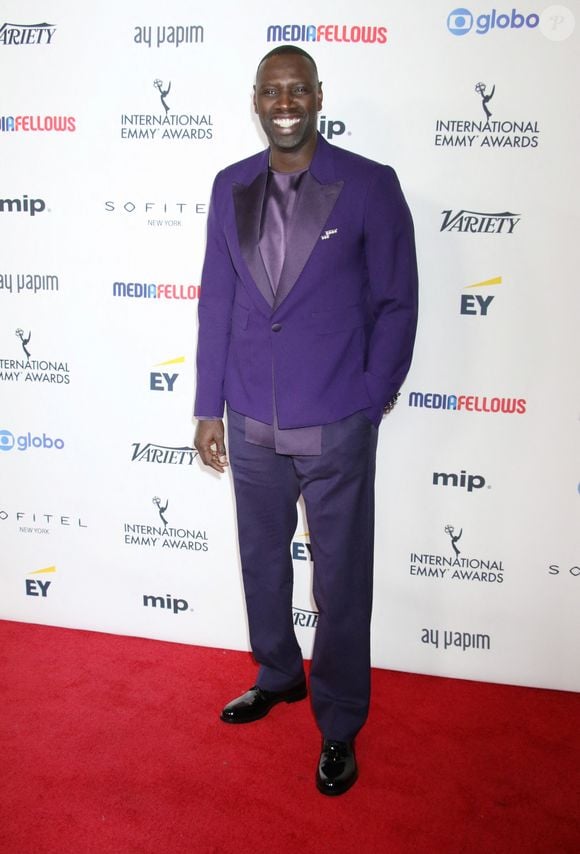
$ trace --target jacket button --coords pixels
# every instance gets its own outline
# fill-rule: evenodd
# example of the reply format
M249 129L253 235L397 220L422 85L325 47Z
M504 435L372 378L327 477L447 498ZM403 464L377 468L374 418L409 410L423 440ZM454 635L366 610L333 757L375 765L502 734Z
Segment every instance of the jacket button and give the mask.
M278 332L282 329L282 325L279 323L274 323L271 328L272 331L274 332Z

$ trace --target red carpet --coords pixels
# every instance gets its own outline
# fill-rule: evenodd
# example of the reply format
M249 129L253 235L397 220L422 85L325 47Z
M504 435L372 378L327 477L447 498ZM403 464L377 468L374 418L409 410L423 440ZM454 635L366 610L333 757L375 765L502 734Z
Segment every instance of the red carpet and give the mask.
M241 727L222 725L217 716L222 704L251 685L255 670L248 654L10 622L0 622L1 699L0 851L4 854L175 854L215 852L357 852L476 854L580 852L580 695L378 671L374 671L371 719L357 741L361 778L343 798L331 799L316 793L313 780L320 742L308 702L278 706L264 721Z

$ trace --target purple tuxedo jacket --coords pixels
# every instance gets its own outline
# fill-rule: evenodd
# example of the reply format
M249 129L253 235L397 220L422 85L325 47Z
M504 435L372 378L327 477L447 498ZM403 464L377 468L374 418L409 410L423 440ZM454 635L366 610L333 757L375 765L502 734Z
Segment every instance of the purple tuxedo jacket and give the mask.
M286 428L325 425L363 409L377 426L384 406L400 388L410 366L417 316L417 276L412 219L393 169L329 144L319 134L315 153L297 200L287 243L287 252L277 291L274 296L258 247L261 213L268 171L268 150L226 168L215 179L208 219L207 245L201 285L195 413L221 417L226 401L237 412L271 425L273 418L272 391L273 383L279 427Z

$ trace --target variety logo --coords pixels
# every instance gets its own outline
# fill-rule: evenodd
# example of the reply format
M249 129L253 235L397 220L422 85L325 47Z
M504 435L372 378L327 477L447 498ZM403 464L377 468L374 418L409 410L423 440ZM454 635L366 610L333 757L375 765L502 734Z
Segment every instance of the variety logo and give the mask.
M54 513L39 513L37 510L33 511L24 511L20 510L11 512L5 509L0 509L0 521L6 521L15 523L18 533L25 534L50 534L56 530L60 530L64 528L78 528L85 529L88 527L80 517L76 517Z
M46 132L72 132L76 131L76 118L72 116L63 116L47 115L43 116L21 115L15 116L0 116L0 132L33 132L37 131Z
M0 200L0 213L26 213L33 217L37 214L46 210L46 202L42 199L29 198L25 193L21 199L17 198L13 199L5 198Z
M315 611L293 607L293 621L295 626L301 626L301 627L314 629L318 626L319 613Z
M422 644L431 645L438 649L441 645L442 650L446 650L450 648L459 649L463 651L472 650L491 650L491 635L471 632L448 630L441 630L437 628L422 628L420 640Z
M322 25L287 24L289 25L270 25L267 29L267 42L323 42L346 43L370 43L387 44L388 27L382 26L320 24Z
M509 30L536 29L540 22L540 16L536 13L522 14L512 7L510 14L498 12L495 8L488 13L479 14L476 18L467 8L457 8L448 14L447 25L449 32L456 36L464 36L473 30L477 35L485 35L494 29Z
M163 446L156 444L148 443L144 444L138 443L131 443L134 449L131 457L131 461L161 464L184 465L192 465L198 453L194 448L187 446L178 447L170 446Z
M61 361L53 361L32 359L30 342L32 337L30 330L26 333L23 329L19 328L14 331L16 336L20 341L24 358L18 359L0 358L0 382L13 382L63 384L69 384L70 380L68 363Z
M17 294L26 293L30 293L34 295L40 292L54 292L59 290L59 283L58 276L48 274L0 273L0 292L4 291Z
M410 392L408 403L413 407L484 413L503 414L525 414L527 400L523 398L488 397L484 396L463 395L417 392Z
M8 452L15 448L20 451L25 451L32 448L41 449L55 449L60 450L64 448L64 441L60 438L53 439L43 432L42 436L34 435L30 432L16 436L11 431L4 429L0 429L0 451Z
M149 387L151 391L173 392L175 383L179 376L179 373L172 373L156 371L150 373ZM185 357L183 356L160 363L153 367L163 367L172 365L185 363Z
M200 286L196 285L179 284L160 284L132 282L125 283L117 281L113 283L113 296L118 297L144 299L152 299L191 300L198 299L200 295Z
M122 113L121 118L120 134L122 139L145 140L209 140L213 139L213 124L211 114L173 113L168 100L173 82L156 78L151 85L157 90L161 107L163 111L155 114L143 113Z
M174 598L170 593L164 596L146 595L143 595L143 606L157 609L166 610L174 614L181 613L188 610L193 612L194 609L189 607L187 600L179 598Z
M434 486L440 485L445 487L449 486L463 488L470 492L481 489L485 486L486 482L485 478L480 475L469 475L464 469L458 474L453 473L433 472L432 482ZM492 488L488 485L488 489Z
M490 103L495 94L496 88L494 84L489 91L487 83L479 82L473 88L480 99L485 118L479 121L468 119L436 119L434 141L435 147L490 148L512 148L525 149L538 147L540 131L538 121L529 119L492 119Z
M451 232L475 234L513 234L515 228L521 220L521 215L509 212L495 213L479 212L462 209L454 212L451 208L441 211L443 217L440 232Z
M200 202L194 203L172 202L146 202L138 204L132 201L118 202L109 200L105 202L105 210L108 214L133 216L138 219L141 215L147 217L147 225L151 227L160 227L164 226L175 227L181 227L183 223L182 217L205 216L207 211L207 204Z
M459 545L463 535L463 529L458 530L455 526L447 524L443 530L448 537L453 555L410 552L410 576L460 582L503 583L505 571L501 560L477 557L462 556L462 551Z
M461 294L460 313L464 315L486 316L490 306L495 297L492 295L482 296L478 294ZM501 285L502 283L502 277L499 276L464 287L466 290L484 288Z
M157 511L157 524L138 522L125 522L123 526L123 536L125 545L167 550L205 552L209 551L209 543L206 531L189 527L171 525L170 512L168 515L169 501L156 496L151 500Z
M566 566L562 566L557 564L553 564L548 566L548 574L552 576L557 576L561 574L565 575L569 575L575 578L580 578L580 565Z
M158 48L167 45L178 48L182 45L192 45L204 42L204 26L196 25L174 26L139 26L135 27L134 40L135 44L142 45L146 45L150 48L154 46Z
M17 46L32 45L50 44L56 30L55 26L47 23L31 24L18 24L4 23L0 28L0 45L13 45Z
M52 580L45 580L35 577L57 573L56 566L51 566L28 573L29 576L34 576L34 578L29 577L25 579L25 591L27 596L47 598L48 591L52 583Z

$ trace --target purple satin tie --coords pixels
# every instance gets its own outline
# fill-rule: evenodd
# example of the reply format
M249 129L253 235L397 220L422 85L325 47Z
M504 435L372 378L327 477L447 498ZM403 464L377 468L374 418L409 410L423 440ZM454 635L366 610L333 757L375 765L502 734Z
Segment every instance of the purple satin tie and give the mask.
M306 170L296 173L283 173L270 170L266 190L262 213L259 247L270 281L272 289L275 295L278 286L286 254L288 229L295 203L300 181Z

